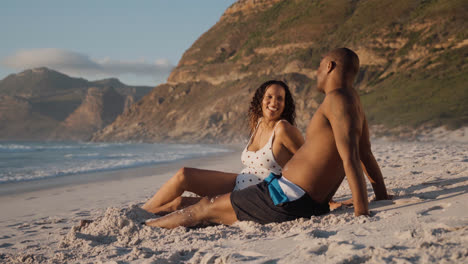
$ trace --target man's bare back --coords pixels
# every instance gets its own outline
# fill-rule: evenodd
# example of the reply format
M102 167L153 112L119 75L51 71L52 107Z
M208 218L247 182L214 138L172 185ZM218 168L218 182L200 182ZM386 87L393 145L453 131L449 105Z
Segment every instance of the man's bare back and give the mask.
M324 57L317 73L318 77L318 89L326 94L325 99L312 118L307 129L305 143L286 165L283 171L283 176L302 188L318 203L329 202L347 174L352 192L356 215L368 214L367 190L361 167L361 161L373 185L377 189L376 196L381 199L388 199L380 170L371 152L367 122L359 97L352 85L359 66L358 56L348 49L339 49L331 52Z
M206 222L226 224L231 224L239 220L266 221L257 217L269 216L276 214L281 221L286 221L292 217L300 217L304 211L305 215L314 214L322 214L328 210L328 204L346 175L352 193L355 215L369 215L366 185L363 170L366 174L372 185L377 200L388 199L386 189L380 169L371 151L367 121L358 95L352 86L359 69L359 59L353 51L343 48L331 51L323 58L317 73L317 89L326 94L325 99L312 118L307 129L305 142L283 169L283 178L298 189L306 194L292 200L284 207L280 204L273 203L273 197L272 193L281 179L275 184L271 184L275 179L268 182L268 177L264 182L232 194L231 193L218 197L213 201L205 199L181 212L175 213L147 223L148 225L169 228L180 226L192 226ZM266 220L271 223L277 220ZM239 219L240 214L245 219Z
M306 140L304 144L286 165L283 171L283 177L285 177L301 187L317 202L329 202L345 177L343 164L338 151L330 122L326 116L330 115L328 105L332 99L327 96L322 104L314 115L309 124L306 131ZM363 115L356 111L358 117Z

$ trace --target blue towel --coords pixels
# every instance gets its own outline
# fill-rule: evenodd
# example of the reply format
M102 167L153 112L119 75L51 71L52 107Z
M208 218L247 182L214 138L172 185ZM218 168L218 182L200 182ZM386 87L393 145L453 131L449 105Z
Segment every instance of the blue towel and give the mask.
M282 177L281 175L277 175L273 173L269 173L271 174L264 180L268 183L268 187L270 195L274 204L277 205L287 202L289 202L288 198L284 193L278 182L278 179Z

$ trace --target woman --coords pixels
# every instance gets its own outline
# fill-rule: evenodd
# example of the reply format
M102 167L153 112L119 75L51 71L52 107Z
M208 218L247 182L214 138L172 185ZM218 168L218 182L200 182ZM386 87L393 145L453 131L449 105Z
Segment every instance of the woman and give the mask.
M294 101L287 85L281 81L272 80L264 83L256 90L249 109L249 123L251 137L241 156L242 162L246 167L242 170L240 174L192 168L182 168L168 181L160 189L153 197L142 206L144 210L162 215L194 204L199 201L201 197L181 197L185 190L203 196L212 197L241 189L260 182L271 172L281 174L281 169L294 154L304 142L301 132L295 126L295 108Z

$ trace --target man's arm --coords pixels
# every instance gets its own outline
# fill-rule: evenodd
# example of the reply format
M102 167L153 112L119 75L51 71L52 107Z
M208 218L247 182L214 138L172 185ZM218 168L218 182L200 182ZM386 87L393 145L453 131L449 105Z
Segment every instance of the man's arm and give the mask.
M365 118L364 122L362 134L360 142L360 150L359 150L361 162L362 162L363 168L368 178L372 185L375 194L376 200L384 200L389 199L384 181L383 176L376 160L371 150L371 146L367 121Z
M356 108L350 101L350 99L344 94L338 90L327 95L326 101L325 114L331 124L338 152L343 162L344 169L352 194L354 210L356 216L369 214L368 207L368 201L366 185L360 162L359 149L359 137L362 128Z

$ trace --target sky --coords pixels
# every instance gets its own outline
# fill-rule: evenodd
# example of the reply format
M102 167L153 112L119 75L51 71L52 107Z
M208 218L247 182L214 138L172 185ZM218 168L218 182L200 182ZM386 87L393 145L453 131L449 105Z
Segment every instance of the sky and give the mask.
M92 81L105 78L116 77L126 84L154 86L165 82L170 72L177 64L183 54L199 37L216 23L225 11L236 0L137 0L133 1L109 0L89 0L71 1L55 0L27 1L5 0L0 3L0 81L10 74L37 67L47 67L74 77L81 77Z

